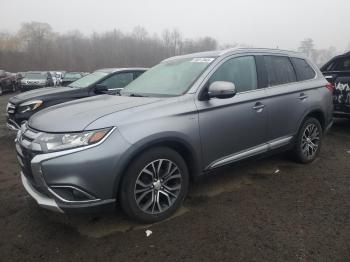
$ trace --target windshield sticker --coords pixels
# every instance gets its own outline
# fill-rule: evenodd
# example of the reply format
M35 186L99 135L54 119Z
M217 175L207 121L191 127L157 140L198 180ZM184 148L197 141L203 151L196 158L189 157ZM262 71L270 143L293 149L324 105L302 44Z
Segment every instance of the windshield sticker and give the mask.
M215 59L213 58L195 58L190 61L190 62L195 63L210 63Z

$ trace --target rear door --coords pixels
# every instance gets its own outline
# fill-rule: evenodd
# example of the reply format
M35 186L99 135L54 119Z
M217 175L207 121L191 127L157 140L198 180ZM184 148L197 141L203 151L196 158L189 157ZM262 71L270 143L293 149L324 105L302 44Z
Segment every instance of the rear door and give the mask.
M268 97L266 104L269 113L268 120L268 138L271 143L272 148L282 146L286 144L291 140L293 135L297 132L298 124L305 111L308 109L308 102L312 97L309 91L305 90L307 83L302 81L298 82L296 71L289 56L275 55L264 55L263 57L268 79L268 87L266 88L269 99Z

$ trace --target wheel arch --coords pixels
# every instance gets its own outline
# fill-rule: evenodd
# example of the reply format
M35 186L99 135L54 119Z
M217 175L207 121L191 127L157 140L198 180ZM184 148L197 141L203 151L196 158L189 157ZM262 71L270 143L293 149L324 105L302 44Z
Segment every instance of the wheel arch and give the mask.
M323 130L323 132L326 124L326 119L325 115L322 111L321 109L315 109L311 111L306 115L305 116L302 121L300 127L307 118L312 117L318 120L320 123Z
M201 173L201 169L200 158L198 155L198 150L196 151L193 146L184 139L180 137L170 135L172 136L165 136L154 139L155 138L149 138L140 141L134 144L125 155L118 170L119 175L117 175L116 180L114 186L114 195L118 196L119 192L120 185L125 173L131 162L144 152L152 148L159 147L167 147L172 149L181 155L186 163L189 170L190 180L195 180L199 177Z

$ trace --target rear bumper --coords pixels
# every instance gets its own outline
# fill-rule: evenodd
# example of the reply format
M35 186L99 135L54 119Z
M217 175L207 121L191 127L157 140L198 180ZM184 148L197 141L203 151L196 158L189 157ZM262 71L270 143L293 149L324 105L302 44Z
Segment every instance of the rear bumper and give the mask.
M334 117L338 117L342 118L343 117L350 117L350 112L336 111L334 111L333 114Z

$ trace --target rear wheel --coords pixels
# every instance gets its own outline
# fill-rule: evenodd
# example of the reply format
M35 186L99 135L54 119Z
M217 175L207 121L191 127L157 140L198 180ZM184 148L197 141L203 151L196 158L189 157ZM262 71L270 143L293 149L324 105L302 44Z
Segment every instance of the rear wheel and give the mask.
M132 162L124 176L120 190L120 200L122 208L127 215L138 221L148 223L153 223L165 219L174 213L181 205L187 193L189 182L189 176L186 164L182 157L175 151L169 148L159 147L148 150L143 153Z
M315 118L310 117L305 120L302 126L299 131L293 152L295 157L298 162L305 163L309 163L315 160L319 153L321 147L323 131L319 121Z

